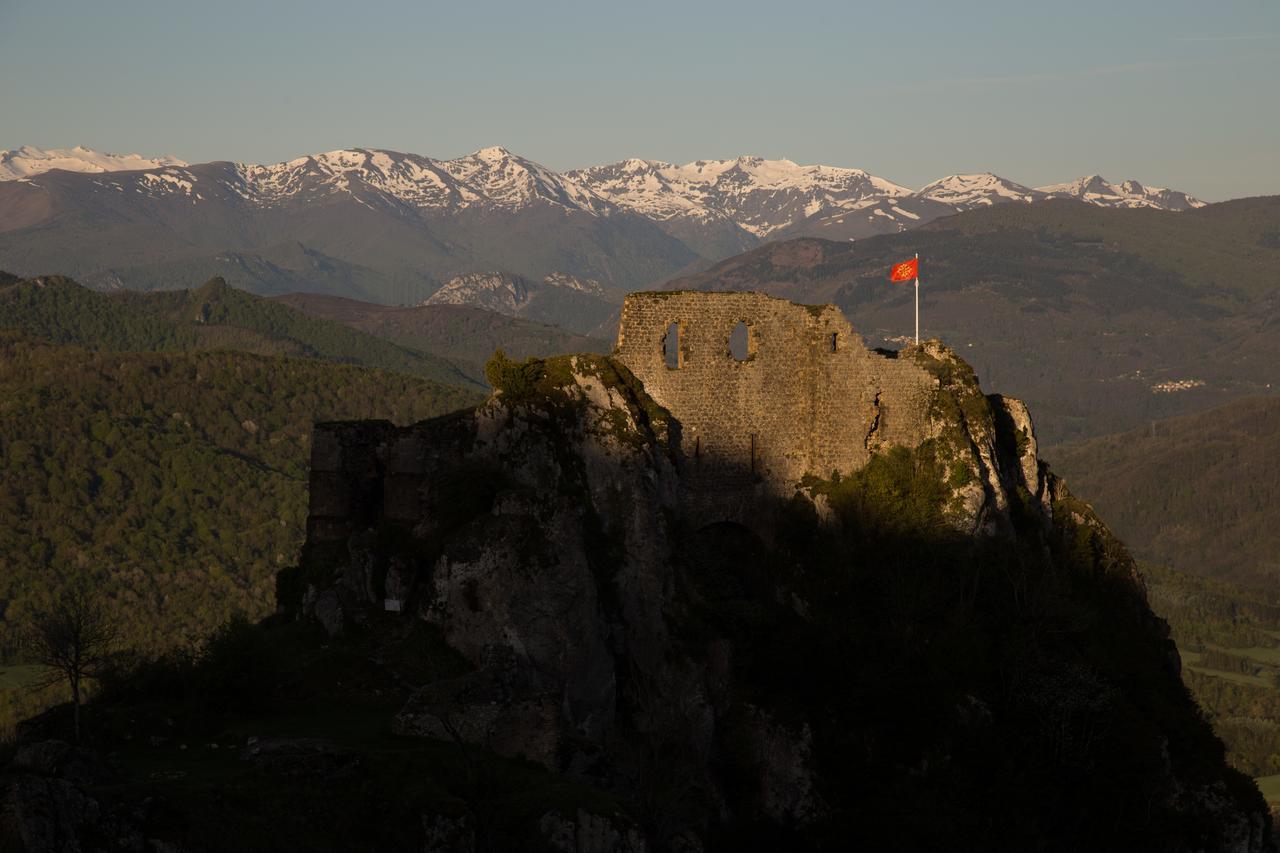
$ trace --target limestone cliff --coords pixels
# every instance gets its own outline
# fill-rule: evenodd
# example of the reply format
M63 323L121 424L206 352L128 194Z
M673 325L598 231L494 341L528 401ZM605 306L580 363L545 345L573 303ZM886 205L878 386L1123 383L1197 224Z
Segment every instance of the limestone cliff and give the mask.
M1133 562L1098 519L1039 462L1031 419L1019 401L983 394L969 366L936 341L891 354L866 351L836 309L789 305L752 294L679 294L629 299L616 354L488 364L494 395L476 409L402 428L379 422L320 424L314 435L308 539L299 569L281 574L281 606L321 622L332 635L359 634L390 618L433 625L472 668L463 676L421 683L393 723L398 733L466 742L527 759L618 797L657 849L864 844L919 847L1080 849L1124 845L1173 849L1267 849L1270 829L1256 789L1223 766L1222 751L1178 681L1176 655L1164 624L1149 613ZM755 324L751 359L735 360L726 347L730 327L745 316ZM672 367L659 360L671 325L683 330L682 351Z

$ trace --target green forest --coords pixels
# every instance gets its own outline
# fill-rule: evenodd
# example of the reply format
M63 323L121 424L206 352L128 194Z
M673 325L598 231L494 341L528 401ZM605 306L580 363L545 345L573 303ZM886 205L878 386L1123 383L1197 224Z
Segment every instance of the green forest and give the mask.
M1271 586L1280 567L1280 529L1274 522L1274 508L1280 500L1280 396L1243 398L1206 411L1154 422L1140 429L1054 447L1044 454L1079 494L1084 494L1138 557L1198 575L1222 576L1244 584Z
M185 353L118 353L55 345L9 334L0 339L0 537L0 654L4 663L17 663L19 650L11 626L68 580L91 579L105 594L130 646L150 652L197 643L237 612L260 618L272 608L275 571L296 559L305 530L309 441L313 421L380 417L404 424L476 403L475 392L409 376L306 359L220 351Z
M451 362L229 287L217 278L191 291L99 293L60 276L26 280L0 273L0 638L0 733L59 698L57 691L26 689L37 673L24 664L18 628L29 613L70 584L89 581L102 590L126 647L146 655L196 647L236 613L259 619L273 607L275 572L295 559L305 533L309 441L314 421L380 417L404 424L474 404L482 396Z
M98 349L130 351L189 351L224 349L278 355L294 355L378 368L481 389L449 360L292 309L286 305L230 287L218 277L193 290L102 293L86 288L67 278L54 276L31 280L0 280L0 328L16 329L43 340Z

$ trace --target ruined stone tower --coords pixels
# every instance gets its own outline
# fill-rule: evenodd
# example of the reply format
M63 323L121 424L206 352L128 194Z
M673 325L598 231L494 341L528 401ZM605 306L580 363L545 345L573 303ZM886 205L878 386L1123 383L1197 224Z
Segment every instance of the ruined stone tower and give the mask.
M929 436L928 401L938 381L914 361L868 350L841 311L833 305L807 306L753 292L637 292L625 297L615 354L642 382L648 394L680 423L679 448L686 478L698 492L734 492L751 480L785 491L808 474L825 477L862 468L876 448L893 444L915 446ZM746 327L746 351L733 354L729 341L739 323Z

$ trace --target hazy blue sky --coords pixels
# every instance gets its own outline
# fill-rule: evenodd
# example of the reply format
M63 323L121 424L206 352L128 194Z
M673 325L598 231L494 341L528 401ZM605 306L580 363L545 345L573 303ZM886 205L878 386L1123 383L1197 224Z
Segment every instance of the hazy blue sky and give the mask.
M558 170L637 156L674 161L754 154L861 168L911 187L956 172L993 171L1026 184L1042 184L1094 173L1184 189L1209 200L1280 191L1280 2L1221 0L807 3L530 2L410 3L364 0L164 2L153 0L0 0L0 148L88 146L113 151L267 163L342 146L383 147L447 158L497 143Z

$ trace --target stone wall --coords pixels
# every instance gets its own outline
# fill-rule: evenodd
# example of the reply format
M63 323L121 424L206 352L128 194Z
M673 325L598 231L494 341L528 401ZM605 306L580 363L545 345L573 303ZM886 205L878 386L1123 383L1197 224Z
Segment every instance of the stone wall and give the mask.
M895 444L914 446L930 436L929 400L938 380L912 360L870 351L836 306L805 306L753 292L688 292L636 292L625 298L615 354L643 383L648 394L679 421L682 474L696 490L733 493L745 480L771 484L784 491L807 474L825 477L862 468L875 448ZM737 360L730 350L730 337L739 322L746 324L750 341L746 360ZM679 330L679 366L668 367L664 342L673 323Z

